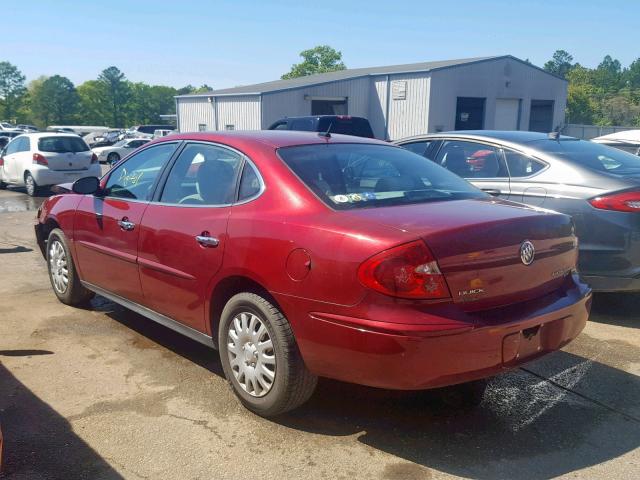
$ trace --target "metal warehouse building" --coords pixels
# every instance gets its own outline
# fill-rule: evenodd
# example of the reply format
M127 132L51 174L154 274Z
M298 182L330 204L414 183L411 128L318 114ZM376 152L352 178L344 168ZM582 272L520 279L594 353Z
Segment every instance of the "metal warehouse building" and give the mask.
M419 134L452 130L485 129L551 131L563 124L568 82L528 63L512 56L498 56L369 68L353 69L225 89L200 94L176 96L178 130L183 131L230 130L252 130L265 129L282 117L330 114L361 116L369 119L376 137L391 140Z

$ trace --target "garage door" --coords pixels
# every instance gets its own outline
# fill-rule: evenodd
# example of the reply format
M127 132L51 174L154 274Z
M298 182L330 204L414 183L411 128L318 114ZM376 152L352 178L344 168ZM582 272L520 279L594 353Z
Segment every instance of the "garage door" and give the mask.
M518 126L520 102L519 99L497 99L496 102L494 129L497 130L519 130L519 124Z

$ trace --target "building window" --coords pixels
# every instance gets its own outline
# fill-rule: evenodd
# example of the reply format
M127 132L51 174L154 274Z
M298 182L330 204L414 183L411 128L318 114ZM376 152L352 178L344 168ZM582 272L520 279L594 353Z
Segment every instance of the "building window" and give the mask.
M207 126L208 125L200 123L202 124L198 124L198 131L202 132L207 130Z
M348 115L347 99L343 100L311 100L311 115Z
M229 124L225 125L225 130L235 130L235 126L232 124Z

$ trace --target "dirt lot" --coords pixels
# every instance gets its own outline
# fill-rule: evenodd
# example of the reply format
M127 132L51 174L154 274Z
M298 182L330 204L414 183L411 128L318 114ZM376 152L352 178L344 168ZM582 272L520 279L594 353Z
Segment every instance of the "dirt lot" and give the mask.
M494 380L481 408L465 412L444 405L437 394L398 394L323 380L308 405L275 421L260 419L241 408L225 384L215 352L98 297L90 310L79 310L60 304L51 291L44 262L34 241L32 225L38 202L17 191L0 191L0 420L5 437L6 479L111 479L120 478L241 479L432 479L464 477L480 479L609 478L640 479L640 296L609 295L596 297L592 317L583 335L562 351Z

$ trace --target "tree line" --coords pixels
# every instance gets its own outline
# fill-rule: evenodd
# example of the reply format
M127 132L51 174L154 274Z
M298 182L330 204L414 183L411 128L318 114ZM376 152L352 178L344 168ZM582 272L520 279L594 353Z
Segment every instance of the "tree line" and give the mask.
M115 65L104 69L95 80L88 80L77 86L68 78L60 75L42 76L25 84L26 78L16 66L3 60L0 64L0 119L18 124L33 124L41 128L51 125L99 125L122 128L138 124L152 124L163 123L159 116L165 114L175 114L175 95L198 93L211 90L208 85L197 87L189 85L178 89L162 85L151 85L141 82L131 82Z
M640 127L640 57L624 68L620 61L607 54L596 68L585 67L576 62L571 54L564 50L557 50L553 55L552 59L545 63L544 69L568 80L568 92L566 118L566 123L597 125L605 126L612 125Z

